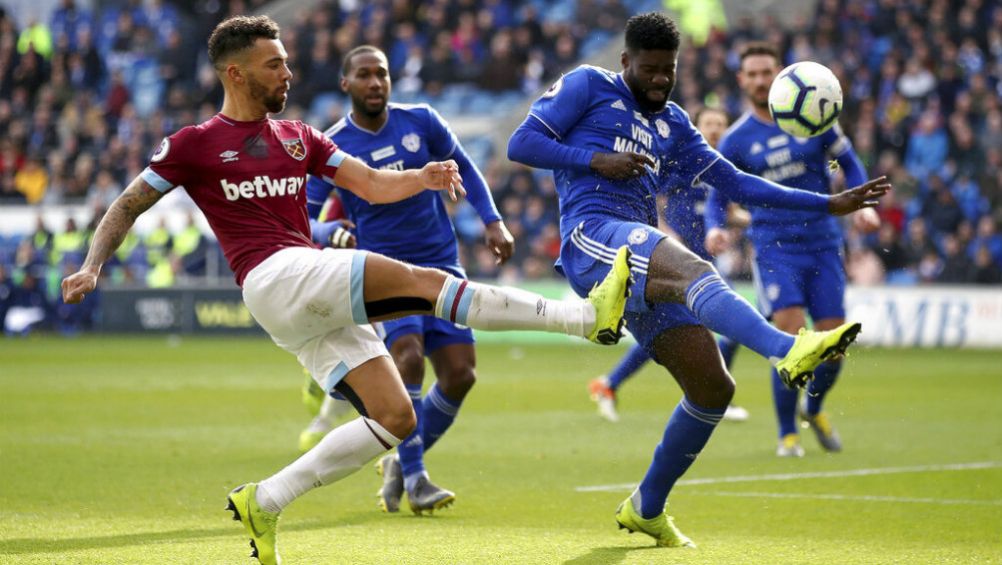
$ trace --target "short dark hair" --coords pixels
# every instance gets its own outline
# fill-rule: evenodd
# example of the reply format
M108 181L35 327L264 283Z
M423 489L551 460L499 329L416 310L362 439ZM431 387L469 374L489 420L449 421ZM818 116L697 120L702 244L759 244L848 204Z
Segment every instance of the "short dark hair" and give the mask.
M342 61L342 76L347 76L351 70L351 62L354 56L363 53L383 53L382 50L375 46L371 45L362 45L354 48L346 53Z
M233 16L219 23L212 32L208 41L208 52L209 60L217 70L222 70L222 64L225 59L232 54L250 48L258 38L279 39L279 25L268 16Z
M777 62L780 62L780 58L778 50L771 44L764 42L750 42L740 52L739 66L748 57L758 55L765 55L773 57Z
M693 117L693 124L697 124L702 116L708 113L715 112L720 114L724 116L727 121L729 121L730 117L725 109L717 106L703 106L697 111Z
M662 50L677 51L680 44L680 35L676 23L665 14L658 12L649 12L631 17L626 23L625 34L625 42L628 51L645 50Z

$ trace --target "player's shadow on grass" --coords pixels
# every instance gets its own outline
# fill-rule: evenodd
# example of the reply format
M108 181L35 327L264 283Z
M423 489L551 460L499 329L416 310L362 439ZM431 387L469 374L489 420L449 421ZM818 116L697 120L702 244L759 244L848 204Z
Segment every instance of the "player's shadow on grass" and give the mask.
M242 526L237 523L231 527L226 527L199 529L184 529L101 536L54 539L38 538L17 538L6 540L0 540L0 554L57 553L80 550L135 546L161 542L184 541L221 537L242 537L246 535ZM320 529L333 526L330 522L315 520L314 521L291 524L287 527L283 524L282 531L294 531Z
M606 547L594 548L588 553L563 562L563 565L615 565L620 563L632 552L637 552L656 551L660 557L664 555L663 548L659 548L654 546L621 546L619 547Z
M128 534L53 539L49 538L26 538L0 539L0 556L7 554L57 553L80 550L134 546L175 541L180 542L219 537L231 537L238 539L246 536L243 526L235 521L230 526L213 528L156 531ZM382 518L381 514L374 512L359 512L331 519L309 519L281 524L280 532L317 530L354 525Z

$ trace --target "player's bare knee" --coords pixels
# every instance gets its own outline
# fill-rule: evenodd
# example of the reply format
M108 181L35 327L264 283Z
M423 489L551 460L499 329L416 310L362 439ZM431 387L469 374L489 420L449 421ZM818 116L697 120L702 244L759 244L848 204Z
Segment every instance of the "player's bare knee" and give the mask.
M462 400L475 384L476 380L475 370L471 367L465 367L450 371L440 377L438 383L441 390L450 400L458 401Z
M405 438L413 432L416 427L417 420L412 404L408 402L397 403L382 412L369 416L375 420L385 429L399 439Z
M415 341L415 343L409 343L401 347L394 347L392 353L393 360L405 384L415 384L419 385L423 382L425 367L424 357L420 342Z

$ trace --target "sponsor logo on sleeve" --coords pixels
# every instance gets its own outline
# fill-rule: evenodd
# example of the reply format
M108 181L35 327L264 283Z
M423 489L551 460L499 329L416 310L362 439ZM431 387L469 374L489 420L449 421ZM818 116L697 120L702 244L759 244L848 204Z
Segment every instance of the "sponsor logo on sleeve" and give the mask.
M161 161L168 155L170 148L170 143L169 139L165 137L162 141L153 155L151 156L150 161L155 163Z
M549 89L542 94L541 98L552 98L558 94L562 87L563 81L563 75L557 81L553 83Z

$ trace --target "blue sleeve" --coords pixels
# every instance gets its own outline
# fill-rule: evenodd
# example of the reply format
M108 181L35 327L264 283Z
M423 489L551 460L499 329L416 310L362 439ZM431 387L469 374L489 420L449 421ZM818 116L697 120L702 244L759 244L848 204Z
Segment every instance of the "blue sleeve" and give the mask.
M704 213L704 220L707 229L716 228L723 228L726 226L727 214L727 210L729 202L728 198L722 192L711 187L708 192Z
M308 180L306 185L307 197L307 209L310 219L317 219L327 199L335 187L319 177L311 175Z
M442 117L433 109L429 107L429 114L428 141L431 154L438 159L452 159L456 161L467 192L466 198L474 208L485 225L501 220L489 188L483 176Z
M586 172L590 171L590 165L593 155L592 151L565 145L553 138L553 132L531 114L515 131L509 141L507 155L510 161L522 163L535 168L554 170L565 169Z
M580 67L556 81L532 106L526 119L513 134L508 144L508 159L537 168L548 169L568 169L584 172L589 172L593 152L580 148L568 146L560 142L587 111L589 102L589 76L586 68Z
M703 171L697 174L693 182L704 182L733 200L742 204L764 207L827 212L829 196L802 190L788 188L762 178L741 172L728 160L721 158L714 162Z
M695 186L698 182L696 178L715 162L721 159L721 155L707 143L701 133L693 125L686 112L672 103L671 107L672 113L670 123L669 151L665 160L673 175L677 176L683 184Z
M831 138L825 140L827 153L836 159L840 166L845 177L847 187L851 188L859 186L865 183L867 179L867 174L862 163L854 151L850 140L845 135L837 124L825 134Z

